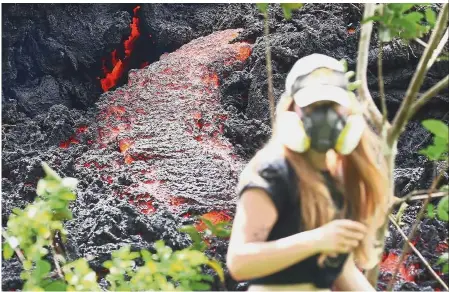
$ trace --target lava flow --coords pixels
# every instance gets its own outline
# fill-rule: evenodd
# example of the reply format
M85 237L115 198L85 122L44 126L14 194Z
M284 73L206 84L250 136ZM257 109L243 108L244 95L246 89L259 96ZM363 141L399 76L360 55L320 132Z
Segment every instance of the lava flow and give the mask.
M103 70L105 77L100 80L102 88L104 92L117 85L117 83L123 75L124 71L128 69L129 60L133 51L136 40L140 37L139 24L139 19L137 15L140 6L137 6L133 9L134 15L132 19L132 23L130 24L131 32L130 36L125 40L123 44L124 48L124 56L123 60L118 58L117 54L118 54L117 50L112 51L111 56L111 63L113 67L111 71L106 65L106 59L102 59L103 66Z
M103 185L113 187L113 192L120 198L127 201L143 214L153 215L160 210L166 210L186 221L192 214L201 215L215 223L231 220L230 207L235 200L234 189L240 171L243 167L243 162L234 152L232 144L224 137L224 128L229 115L221 106L219 93L220 77L219 71L225 63L230 68L240 68L251 52L251 45L247 43L228 43L238 35L239 30L226 30L195 40L172 53L161 56L160 61L152 63L141 70L130 71L128 84L106 95L102 95L97 105L99 109L96 129L90 129L96 136L88 155L81 157L77 163L77 167L87 167L92 177L98 177L103 181ZM111 56L114 70L118 71L132 53L133 41L139 36L138 25L138 17L133 17L133 32L125 43L125 59L119 60L115 51ZM111 73L103 82L106 90L113 86L115 75ZM198 230L203 230L204 226L199 221L196 225Z

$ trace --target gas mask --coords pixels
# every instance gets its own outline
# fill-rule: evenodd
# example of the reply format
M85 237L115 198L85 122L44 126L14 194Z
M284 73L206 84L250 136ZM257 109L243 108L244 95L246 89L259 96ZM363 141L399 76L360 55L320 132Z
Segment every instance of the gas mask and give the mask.
M347 90L347 81L344 66L337 60L321 54L312 54L297 61L289 73L286 80L286 89L279 104L289 104L294 103L295 111L280 111L276 118L276 132L281 142L290 149L296 152L303 153L311 148L318 152L323 153L331 149L343 155L348 155L356 148L366 127L366 123L359 104L353 93ZM337 104L348 110L349 115L339 114L332 105L332 102ZM311 111L300 110L312 104L315 104ZM316 104L322 101L327 103Z
M334 108L329 105L322 105L315 108L309 113L304 113L301 119L304 126L304 129L308 137L310 137L310 147L316 151L322 153L326 153L329 149L334 148L339 137L346 124L346 119L338 113Z

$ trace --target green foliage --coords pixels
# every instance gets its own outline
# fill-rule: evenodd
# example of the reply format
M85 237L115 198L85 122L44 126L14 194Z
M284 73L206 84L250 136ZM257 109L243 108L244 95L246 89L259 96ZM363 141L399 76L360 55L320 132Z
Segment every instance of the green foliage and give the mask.
M449 272L449 254L448 252L444 252L439 258L436 264L441 265L443 265L442 271L445 275L446 274Z
M268 13L267 12L269 3L256 3L256 5L260 12L262 12L264 14Z
M434 135L433 140L433 144L424 149L420 150L419 153L425 155L431 160L446 160L448 157L449 133L449 129L447 125L441 121L432 119L429 119L422 122L423 126Z
M51 264L43 258L50 252L48 248L51 244L56 233L58 232L64 242L67 232L64 228L61 220L72 218L72 214L68 207L70 202L77 199L73 191L77 184L77 180L73 178L62 178L45 163L42 164L46 176L38 182L37 189L38 198L31 204L27 205L24 210L15 208L9 218L7 225L7 231L4 230L6 242L3 246L3 257L6 259L12 258L14 249L19 248L24 257L23 264L24 270L21 274L21 278L25 281L24 290L34 290L38 291L43 290L54 289L58 284L49 280L49 274L51 270Z
M375 15L363 20L362 23L370 21L377 21L379 24L379 37L382 42L388 42L399 36L402 40L406 41L421 37L430 31L434 27L436 20L436 13L432 9L429 4L420 4L420 5L404 3L390 3L386 4L378 4ZM419 11L422 7L425 11Z
M397 223L399 224L397 225L403 225L404 223L402 221L402 217L404 213L408 206L409 205L405 202L403 202L400 206L400 207L396 215L396 219L395 217Z
M214 225L211 221L205 218L201 218L201 219L207 227L206 232L217 237L222 238L229 238L231 233L231 223L229 222L221 222Z
M62 269L64 273L64 277L67 283L67 291L99 291L101 290L97 282L97 277L94 271L91 270L88 264L86 259L82 258L74 261L65 265Z
M285 19L290 20L292 16L292 12L295 10L299 9L304 5L301 3L280 3L280 5L283 11ZM257 3L256 5L260 12L264 14L266 14L268 10L269 3Z
M7 221L7 229L2 232L6 240L3 246L3 259L10 259L16 251L20 254L24 270L20 275L25 282L22 290L41 291L102 291L97 281L97 275L89 266L87 260L83 258L64 264L58 273L54 272L51 264L45 258L57 232L65 243L67 232L63 226L62 220L72 219L72 214L69 208L69 203L77 198L73 191L79 181L73 178L62 178L46 164L42 163L46 176L38 182L36 191L38 196L34 202L26 206L24 210L15 208ZM203 252L207 247L203 239L193 226L187 226L182 229L191 236L194 244L182 250L174 251L162 241L157 241L154 246L157 253L153 254L148 251L132 252L129 246L125 246L116 251L112 252L111 259L102 265L110 271L105 277L109 284L108 289L112 291L169 290L209 290L214 279L213 275L203 274L203 268L209 265L218 275L220 280L224 282L224 273L220 263L207 257ZM215 225L206 220L209 234L215 233L219 236L228 236L229 232L226 223ZM54 253L53 257L63 264L66 260L60 255ZM136 265L136 259L143 259L144 264L140 266Z
M142 250L139 252L131 252L129 246L124 246L119 250L112 253L112 260L104 262L104 266L110 271L106 278L110 284L108 290L114 291L169 290L185 291L188 290L208 290L211 288L210 283L214 280L213 276L202 273L202 265L208 265L216 270L221 280L224 281L224 276L220 265L215 261L209 259L203 252L188 248L178 251L174 251L160 240L153 245L157 253L152 253L147 250ZM135 259L142 258L144 263L142 266L136 266Z
M300 3L282 3L280 4L283 10L284 16L287 20L290 20L292 16L292 11L299 9L304 5Z
M443 221L449 221L449 196L446 196L442 198L438 204L437 209L437 214L439 219Z

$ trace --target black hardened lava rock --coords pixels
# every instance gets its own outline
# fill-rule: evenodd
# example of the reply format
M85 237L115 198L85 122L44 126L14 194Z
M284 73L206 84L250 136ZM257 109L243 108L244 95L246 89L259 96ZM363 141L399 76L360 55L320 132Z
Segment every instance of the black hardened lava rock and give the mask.
M72 108L85 108L92 105L101 91L97 77L101 68L101 58L104 54L120 44L123 36L129 34L130 30L131 15L121 5L112 4L2 4L2 44L3 48L2 75L2 101L16 100L20 110L28 115L33 116L47 112L52 105L60 104Z
M263 15L251 4L3 4L2 141L2 216L4 228L12 208L23 207L35 197L36 183L43 174L40 164L43 160L64 176L77 177L80 181L77 192L78 198L72 205L74 219L65 224L70 234L66 247L68 260L85 257L102 278L104 273L101 263L110 257L110 252L128 243L133 249L152 248L153 241L161 239L176 250L190 244L190 238L176 230L184 224L196 223L194 216L204 214L215 220L232 220L235 207L234 187L242 167L267 140L271 133L268 108L265 39L263 35ZM297 59L312 53L323 53L339 59L346 59L351 70L355 68L358 37L363 8L360 4L305 4L301 10L294 12L291 20L285 20L281 8L276 3L268 10L275 100L279 100L287 73ZM436 171L446 167L429 161L417 152L431 142L431 136L419 123L425 118L437 118L449 122L447 89L433 99L406 128L399 141L395 175L397 196L428 187ZM384 80L390 120L398 109L423 48L412 42L409 46L394 42L384 45ZM136 42L136 59L149 61L145 68L132 70L109 92L103 94L99 79L103 72L103 61L130 36L133 17L139 17L140 42ZM436 263L438 257L447 247L447 224L436 219L426 220L420 224L415 244L438 273L442 270ZM412 272L395 284L395 290L421 290L441 288L417 257L411 254L406 258L405 267ZM21 289L20 263L13 259L2 263L2 290ZM380 105L377 85L377 36L373 34L369 56L368 85L376 102ZM404 242L400 235L392 226L387 240L385 261L394 261ZM436 63L427 75L422 92L448 73L447 61ZM421 203L415 202L409 206L402 219L404 232L409 233ZM213 240L207 253L225 262L227 240ZM247 290L247 284L234 282L227 273L226 288L216 285L215 290ZM378 289L385 288L392 271L383 265Z

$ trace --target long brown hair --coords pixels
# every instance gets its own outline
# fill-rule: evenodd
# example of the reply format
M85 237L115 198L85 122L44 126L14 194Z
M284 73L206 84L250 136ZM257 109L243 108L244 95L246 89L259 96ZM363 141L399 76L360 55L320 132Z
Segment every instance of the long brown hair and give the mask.
M290 163L298 176L301 207L302 230L311 230L323 225L337 218L346 218L361 222L367 225L370 232L354 251L355 258L359 266L363 268L370 268L378 262L381 251L376 249L375 235L381 225L385 222L388 198L388 183L386 165L380 155L380 139L368 126L363 134L360 142L351 154L344 156L335 154L335 169L340 169L342 178L339 179L337 173L331 173L335 179L337 186L342 192L344 199L344 205L341 212L337 212L330 193L321 172L316 170L308 160L307 156L293 151L281 144L276 138L276 124L271 139L255 156L250 162L242 174L240 181L241 186L257 176L255 172L260 161L269 155L283 155ZM277 107L277 115L292 108L292 99L283 95Z

